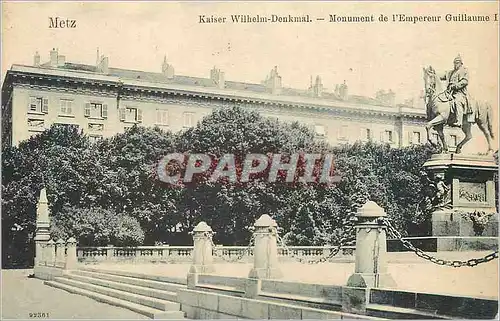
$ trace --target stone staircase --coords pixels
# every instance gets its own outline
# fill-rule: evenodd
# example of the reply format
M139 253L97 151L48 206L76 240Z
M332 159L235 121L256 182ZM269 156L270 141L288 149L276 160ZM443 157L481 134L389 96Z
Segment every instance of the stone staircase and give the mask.
M79 270L72 270L60 277L56 277L50 281L44 281L47 285L73 293L83 295L101 302L128 309L153 319L185 319L185 314L180 309L180 305L177 299L177 289L187 288L185 285L173 282L169 279L160 277L116 271L102 271L94 269L87 268Z

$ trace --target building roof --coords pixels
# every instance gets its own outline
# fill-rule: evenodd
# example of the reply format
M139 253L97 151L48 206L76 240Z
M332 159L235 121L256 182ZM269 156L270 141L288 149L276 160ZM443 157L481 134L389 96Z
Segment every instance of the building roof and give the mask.
M425 115L425 110L404 105L388 106L375 99L367 97L352 95L346 100L342 100L335 94L324 90L321 97L313 97L309 90L303 90L291 88L281 88L280 94L271 94L265 84L230 81L225 81L225 86L222 90L212 79L206 78L176 75L170 79L164 73L158 73L109 67L106 74L99 72L96 66L67 62L62 66L52 67L47 63L38 67L19 65L13 65L10 71L36 75L41 73L48 76L74 78L82 79L86 81L99 81L114 85L122 84L126 86L156 90L170 90L184 92L197 95L216 95L229 98L272 101L281 104L310 106L314 108L347 110L361 112L390 114L395 115L402 113L419 118Z
M172 79L167 78L163 73L158 73L127 69L117 68L108 68L108 75L119 77L121 79L126 79L143 81L164 84L175 84L188 86L211 87L217 87L217 85L211 78L205 78L179 75L175 75ZM234 81L225 81L225 89L261 93L269 92L267 88L264 84L259 84ZM382 102L376 99L364 96L354 95L350 95L347 100L349 102L369 105L382 106L388 106ZM97 72L96 66L68 62L57 68L78 71L83 71L101 74ZM310 91L293 88L283 87L279 95L288 96L311 97ZM331 92L324 91L320 97L315 97L315 99L342 101L338 96ZM48 63L41 66L48 68Z

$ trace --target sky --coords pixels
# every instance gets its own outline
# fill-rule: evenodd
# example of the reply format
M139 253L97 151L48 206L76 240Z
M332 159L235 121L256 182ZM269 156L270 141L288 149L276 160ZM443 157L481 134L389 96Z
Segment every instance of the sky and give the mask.
M431 65L440 72L450 69L454 58L460 53L470 73L469 89L472 94L493 102L498 102L498 22L470 22L404 23L385 22L365 23L329 23L329 15L374 15L376 20L381 13L392 18L392 14L421 15L443 15L448 14L489 15L491 20L498 11L498 2L363 2L225 2L53 2L2 2L2 79L12 64L33 64L33 56L37 50L43 63L49 60L49 50L54 47L71 62L95 65L97 48L108 57L110 67L160 72L164 54L174 67L176 74L209 78L211 67L216 66L224 71L227 80L260 83L276 65L284 86L305 89L309 86L311 76L320 75L327 91L346 80L350 93L373 97L378 89L396 91L396 101L418 96L423 87L422 67ZM310 15L314 23L216 24L199 23L199 15L226 17L229 21L232 14L267 15ZM49 28L49 16L76 20L76 28L57 29ZM326 20L317 21L318 16Z

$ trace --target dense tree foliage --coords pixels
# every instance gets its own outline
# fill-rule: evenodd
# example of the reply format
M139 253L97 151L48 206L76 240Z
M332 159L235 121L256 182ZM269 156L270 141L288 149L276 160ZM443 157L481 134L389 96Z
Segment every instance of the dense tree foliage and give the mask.
M91 209L87 208L64 207L62 210L52 217L51 236L55 239L61 238L65 240L76 235L80 246L104 246L111 244L118 246L130 246L141 245L144 240L144 233L139 223L136 218L122 214L118 214L110 210L97 207Z
M192 237L188 234L199 221L205 221L217 232L214 239L217 243L247 245L253 223L261 214L268 214L275 218L287 243L301 245L335 244L358 208L370 198L384 208L403 234L419 235L428 231L425 227L429 220L429 200L432 194L421 166L430 157L431 151L427 146L415 146L398 149L381 144L363 143L333 147L315 139L315 135L309 128L298 123L285 123L263 117L254 112L235 107L216 110L192 128L176 134L155 128L133 127L124 133L92 143L75 126L55 126L15 147L5 147L2 152L2 232L4 244L10 244L12 239L27 240L35 233L36 205L42 186L46 186L52 219L52 232L54 237L75 236L81 245L124 245L153 244L158 241L173 244L189 244ZM293 153L331 153L335 155L335 173L341 175L340 182L333 184L286 182L282 171L276 183L266 182L269 168L246 183L233 182L223 179L213 182L208 179L208 175L200 175L191 183L166 184L157 179L157 164L163 156L174 152L186 154L201 153L212 155L211 170L224 154L231 153L236 155L236 170L240 174L245 154L256 153L269 155L284 154L284 159ZM20 249L4 247L3 261Z

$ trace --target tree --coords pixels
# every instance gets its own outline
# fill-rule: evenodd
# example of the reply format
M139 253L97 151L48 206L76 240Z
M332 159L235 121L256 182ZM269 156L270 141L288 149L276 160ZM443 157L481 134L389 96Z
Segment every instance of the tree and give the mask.
M20 248L29 248L35 231L36 213L36 206L41 188L47 187L49 203L52 211L57 211L61 204L67 202L76 202L81 188L81 171L75 162L88 146L88 139L74 126L64 126L54 125L47 130L22 142L16 147L10 147L4 146L2 153L2 242L9 245L2 248L3 262L8 265L17 260L26 264L32 264L32 256L19 256ZM11 240L18 240L17 245Z
M255 220L263 214L268 214L277 220L278 224L286 229L291 226L295 213L301 205L297 200L307 197L307 191L302 184L284 182L284 172L281 172L276 183L269 183L267 179L269 174L270 166L260 174L255 176L247 183L229 181L222 179L212 183L208 179L218 160L225 154L235 155L237 176L241 173L245 156L253 153L266 155L270 158L275 154L286 155L282 161L286 161L286 156L295 153L310 153L326 150L326 144L315 141L315 134L308 128L298 123L284 123L260 116L257 112L235 107L217 109L196 126L180 134L177 143L177 151L184 154L199 153L209 154L213 161L209 171L195 178L193 182L180 184L184 196L181 205L186 216L186 227L192 228L199 221L205 221L216 231L215 240L225 244L248 244L251 234L250 230ZM185 168L180 168L183 177ZM317 186L312 189L319 189L324 187Z
M96 206L111 209L118 213L125 213L137 219L145 233L145 243L152 245L156 241L165 239L166 235L170 229L178 223L179 219L178 206L179 190L165 187L157 178L157 164L163 156L174 151L175 136L170 132L164 131L157 127L149 128L134 126L125 132L98 141L94 146L99 158L95 161L104 169L104 174L93 190L88 189L90 194L88 204L83 205L87 207Z
M62 210L52 217L51 232L52 237L56 239L61 238L65 240L71 237L76 237L79 246L106 246L110 244L117 246L134 246L141 245L144 240L144 233L141 228L139 222L134 218L124 214L117 214L111 210L99 208L83 208L69 207L65 206Z

